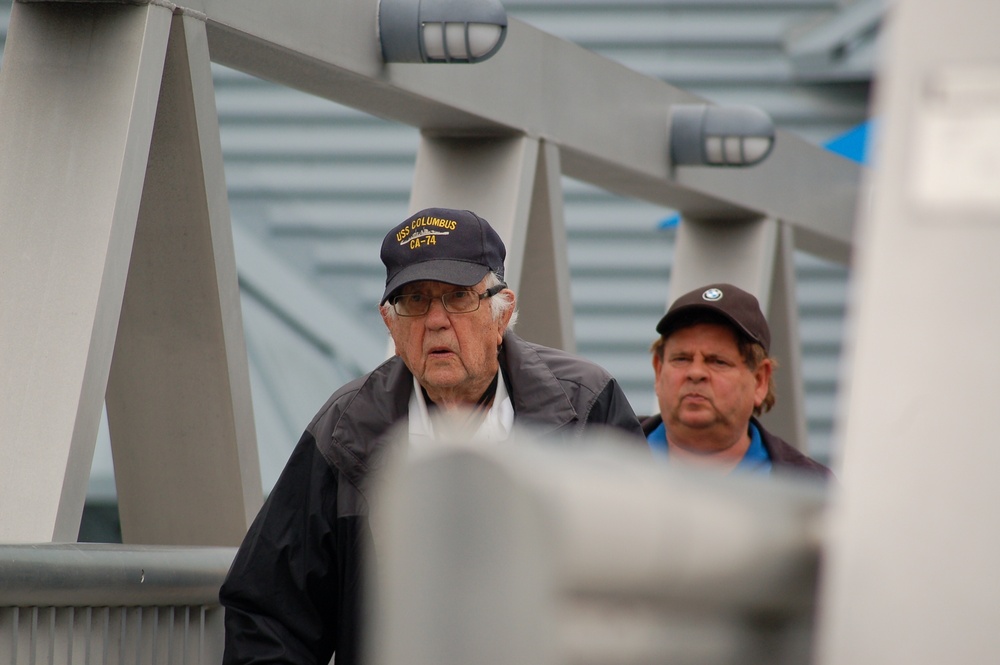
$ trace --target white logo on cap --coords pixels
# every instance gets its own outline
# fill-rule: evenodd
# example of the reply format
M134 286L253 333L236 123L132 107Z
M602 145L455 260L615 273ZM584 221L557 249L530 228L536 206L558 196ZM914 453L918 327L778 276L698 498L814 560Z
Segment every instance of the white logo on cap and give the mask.
M720 289L716 288L712 288L707 290L703 293L702 298L707 301L718 301L723 297L723 293Z

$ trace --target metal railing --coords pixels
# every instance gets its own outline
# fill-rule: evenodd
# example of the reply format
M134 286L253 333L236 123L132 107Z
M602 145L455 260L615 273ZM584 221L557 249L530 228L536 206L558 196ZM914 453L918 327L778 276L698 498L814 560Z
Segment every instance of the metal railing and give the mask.
M41 544L37 545L0 545L0 662L15 665L56 665L74 663L93 665L124 663L139 665L195 665L221 662L223 638L222 610L217 593L235 553L233 548L209 548L130 546L90 544Z

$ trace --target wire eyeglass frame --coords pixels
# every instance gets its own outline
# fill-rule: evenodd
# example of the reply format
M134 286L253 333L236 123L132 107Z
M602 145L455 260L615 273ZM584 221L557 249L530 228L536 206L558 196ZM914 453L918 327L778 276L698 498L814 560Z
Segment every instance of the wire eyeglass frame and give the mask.
M457 290L433 297L418 293L396 295L391 301L393 307L398 316L409 317L423 316L427 314L433 301L440 299L445 310L450 313L455 314L471 313L479 309L483 300L493 297L508 287L505 283L500 283L481 293L468 289ZM474 298L466 298L470 295L475 296Z

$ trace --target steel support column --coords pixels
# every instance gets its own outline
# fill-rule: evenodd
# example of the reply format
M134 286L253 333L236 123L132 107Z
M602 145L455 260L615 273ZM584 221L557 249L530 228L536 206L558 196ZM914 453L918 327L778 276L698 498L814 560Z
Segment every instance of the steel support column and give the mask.
M563 208L562 179L560 153L555 145L546 141L540 141L525 244L519 249L522 253L519 299L521 316L518 326L519 334L532 341L571 352L576 350L568 259L568 245Z
M234 251L205 25L195 18L174 15L137 228L107 394L107 404L123 538L129 544L238 545L261 503L262 495Z
M772 337L771 354L777 361L779 367L775 380L777 400L772 410L760 418L766 427L805 452L809 452L805 389L802 365L802 347L799 329L799 315L794 258L795 243L793 227L779 221L778 226L777 250L774 263L770 294L766 298L767 303L765 311Z
M0 241L0 338L5 346L0 382L0 503L3 507L0 541L76 541L102 409L138 211L172 11L159 5L13 4L0 81Z

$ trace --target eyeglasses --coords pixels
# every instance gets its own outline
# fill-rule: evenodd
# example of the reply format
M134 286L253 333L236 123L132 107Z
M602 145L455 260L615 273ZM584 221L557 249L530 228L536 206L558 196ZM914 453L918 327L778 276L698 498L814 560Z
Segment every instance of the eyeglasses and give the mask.
M479 309L482 300L493 297L508 287L505 283L501 283L480 294L471 290L462 290L445 293L440 296L434 297L419 293L398 295L392 299L392 304L397 314L406 317L421 316L427 314L433 301L440 299L445 310L450 313L469 313Z

